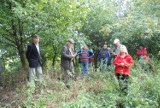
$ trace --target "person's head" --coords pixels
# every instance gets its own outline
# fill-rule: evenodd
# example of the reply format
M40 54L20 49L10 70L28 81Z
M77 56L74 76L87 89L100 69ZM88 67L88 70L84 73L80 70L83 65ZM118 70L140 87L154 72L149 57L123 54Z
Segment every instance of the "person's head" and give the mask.
M123 44L120 48L120 53L127 53L127 50L125 46Z
M39 42L39 37L36 33L34 36L33 34L33 42L36 44L40 43Z
M114 41L114 45L118 46L120 44L120 40L119 39L115 39Z
M67 45L68 47L72 47L74 44L75 43L73 39L68 39L67 41Z
M139 45L139 48L142 49L143 49L143 45Z
M105 44L104 43L103 49L107 49L109 47Z
M83 47L83 49L88 49L88 48L86 44L84 44Z

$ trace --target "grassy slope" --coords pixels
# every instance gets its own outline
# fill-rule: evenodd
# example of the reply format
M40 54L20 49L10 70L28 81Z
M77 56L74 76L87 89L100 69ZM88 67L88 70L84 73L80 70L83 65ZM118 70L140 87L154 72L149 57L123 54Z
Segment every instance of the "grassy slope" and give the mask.
M98 72L91 72L86 76L82 78L81 76L78 76L76 81L70 81L71 88L69 89L66 88L65 85L62 80L57 80L58 77L54 75L49 73L45 75L45 79L43 83L43 84L36 83L36 85L33 83L30 84L18 83L17 87L15 91L8 92L4 92L0 107L14 107L20 106L18 107L35 108L116 108L124 106L130 108L136 107L139 108L151 108L149 107L158 108L160 105L160 73L159 66L157 65L152 68L154 68L154 72L142 70L138 65L137 65L133 67L131 71L131 75L129 81L129 87L128 94L124 95L119 92L119 89L118 82L114 76L114 69L113 69L109 72L102 73ZM6 101L5 98L9 98Z

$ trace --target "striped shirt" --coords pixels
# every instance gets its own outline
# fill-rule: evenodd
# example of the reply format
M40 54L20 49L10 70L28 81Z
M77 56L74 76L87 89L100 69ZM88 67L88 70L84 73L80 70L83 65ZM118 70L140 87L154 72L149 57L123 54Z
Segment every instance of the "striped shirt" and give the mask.
M89 55L87 50L85 49L83 49L83 50L80 57L81 61L82 62L86 62L84 63L89 62Z

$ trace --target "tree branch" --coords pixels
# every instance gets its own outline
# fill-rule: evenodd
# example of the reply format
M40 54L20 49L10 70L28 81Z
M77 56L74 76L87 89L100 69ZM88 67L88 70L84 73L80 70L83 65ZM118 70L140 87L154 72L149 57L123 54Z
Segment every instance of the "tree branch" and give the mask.
M1 34L1 36L5 39L9 41L13 44L15 44L15 42L4 35L8 35L6 34Z
M7 29L4 27L2 27L3 30L11 35L13 35L12 32L11 32Z
M46 26L45 24L42 26L34 33L32 34L36 34L41 30L42 30L43 27Z
M28 39L32 37L32 35L36 34L42 30L44 26L47 26L45 25L41 26L35 33L31 33L31 35L23 40L23 42L27 41Z
M3 43L7 45L8 47L8 45L13 47L16 48L18 47L13 44L6 42L2 40L0 40L1 45Z

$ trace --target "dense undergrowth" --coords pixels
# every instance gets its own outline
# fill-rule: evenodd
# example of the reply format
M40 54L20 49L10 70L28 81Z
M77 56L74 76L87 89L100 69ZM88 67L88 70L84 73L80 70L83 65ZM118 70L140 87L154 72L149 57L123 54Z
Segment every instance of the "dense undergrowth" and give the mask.
M156 108L160 107L160 70L160 64L157 62L153 62L149 67L146 66L142 69L137 62L131 70L131 74L129 80L129 87L127 95L122 94L119 90L119 85L117 80L114 75L114 70L112 67L110 71L101 73L102 72L89 72L87 76L83 77L81 75L77 75L77 81L70 80L70 84L71 88L68 90L63 82L63 79L61 79L62 75L61 73L56 73L51 71L52 69L47 70L44 81L41 85L39 82L34 83L17 85L14 95L10 103L1 103L0 107L6 108L10 107L25 108Z

